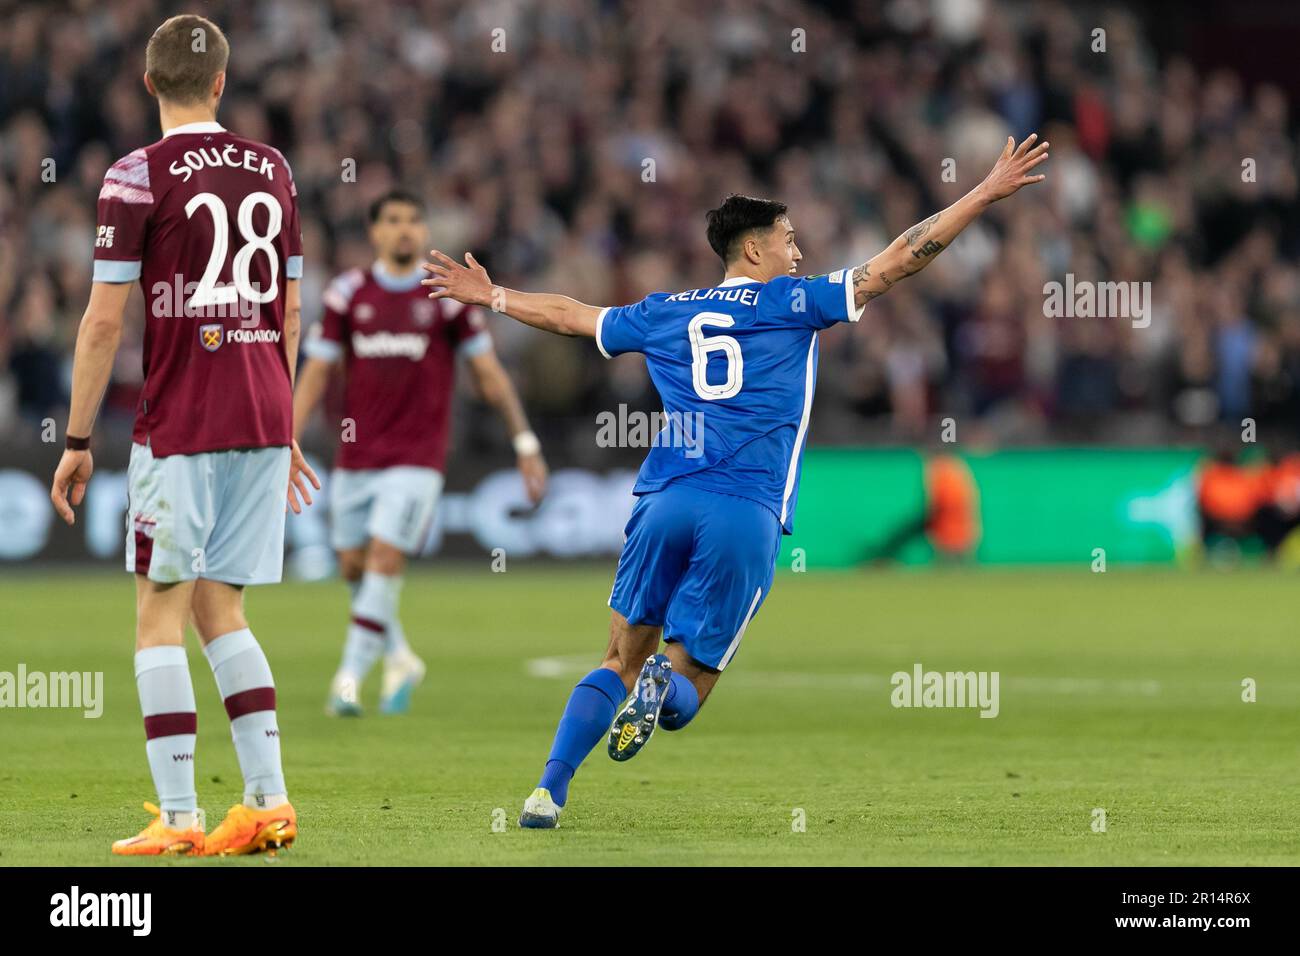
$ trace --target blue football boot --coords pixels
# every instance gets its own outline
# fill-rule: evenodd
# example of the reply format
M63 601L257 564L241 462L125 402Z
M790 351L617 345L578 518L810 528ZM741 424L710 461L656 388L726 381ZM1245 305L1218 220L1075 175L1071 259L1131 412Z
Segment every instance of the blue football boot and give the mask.
M618 713L612 725L608 740L608 751L611 758L617 761L626 761L635 756L648 742L658 722L659 715L670 685L672 666L665 654L656 654L648 658L640 673L631 697Z

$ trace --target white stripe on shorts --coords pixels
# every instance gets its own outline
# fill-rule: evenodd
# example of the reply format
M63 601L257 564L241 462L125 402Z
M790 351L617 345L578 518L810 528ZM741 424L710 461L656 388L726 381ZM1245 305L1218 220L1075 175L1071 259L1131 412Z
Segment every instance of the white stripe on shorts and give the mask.
M718 666L719 671L724 670L737 650L740 642L762 596L762 587L757 589L750 607L738 631L723 657Z

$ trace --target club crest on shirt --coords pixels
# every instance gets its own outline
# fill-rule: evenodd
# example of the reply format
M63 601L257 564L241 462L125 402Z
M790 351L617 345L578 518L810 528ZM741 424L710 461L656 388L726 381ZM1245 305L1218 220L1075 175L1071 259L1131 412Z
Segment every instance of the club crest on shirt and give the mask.
M224 325L219 323L199 325L199 333L200 343L204 349L210 352L216 352L220 347L223 341Z
M365 322L371 320L375 314L375 310L374 306L368 303L360 303L353 309L353 316L357 322Z
M413 322L420 327L428 327L433 321L435 313L435 307L433 302L426 299L419 299L412 302L411 314Z

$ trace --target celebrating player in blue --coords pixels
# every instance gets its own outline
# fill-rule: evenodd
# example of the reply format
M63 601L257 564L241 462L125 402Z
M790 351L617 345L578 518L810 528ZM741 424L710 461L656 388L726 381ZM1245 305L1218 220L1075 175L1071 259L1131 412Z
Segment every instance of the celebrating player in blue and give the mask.
M1029 173L1049 155L1033 134L1017 147L1011 138L985 181L954 204L908 230L877 256L858 267L803 279L795 276L801 257L784 203L733 195L708 214L708 242L725 264L725 277L716 287L654 294L630 306L599 308L556 294L525 293L494 286L484 268L467 254L465 267L435 249L426 265L431 296L484 306L544 331L593 337L603 356L643 352L668 422L639 471L633 508L609 603L612 613L609 645L601 665L580 681L567 701L546 766L519 819L523 828L555 828L574 772L607 731L610 757L627 761L644 747L656 727L678 731L692 720L733 656L770 587L782 533L790 534L817 371L818 332L840 321L858 322L868 301L923 268L990 204L1046 177ZM704 430L684 442L673 426L701 421Z

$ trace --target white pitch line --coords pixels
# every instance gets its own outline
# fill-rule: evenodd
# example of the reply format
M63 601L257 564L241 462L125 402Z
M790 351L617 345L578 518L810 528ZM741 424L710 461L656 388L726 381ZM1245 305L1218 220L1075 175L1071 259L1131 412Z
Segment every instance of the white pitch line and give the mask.
M588 673L600 662L591 654L556 656L536 658L526 661L525 668L529 675L538 678L561 678L567 675Z

